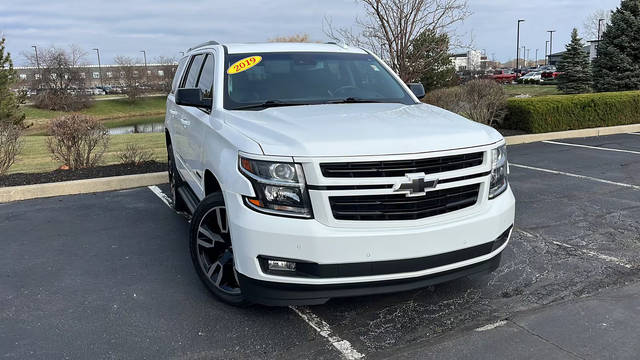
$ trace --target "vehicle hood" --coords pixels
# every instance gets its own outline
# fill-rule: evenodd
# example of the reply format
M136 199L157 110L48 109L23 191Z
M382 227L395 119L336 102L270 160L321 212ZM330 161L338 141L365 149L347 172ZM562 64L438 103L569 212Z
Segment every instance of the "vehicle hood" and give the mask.
M339 156L382 155L416 153L472 147L490 144L501 140L502 136L494 129L466 119L458 115L436 107L424 104L409 105L399 104L338 104L295 106L270 108L258 111L226 111L225 122L258 143L267 155L326 157Z

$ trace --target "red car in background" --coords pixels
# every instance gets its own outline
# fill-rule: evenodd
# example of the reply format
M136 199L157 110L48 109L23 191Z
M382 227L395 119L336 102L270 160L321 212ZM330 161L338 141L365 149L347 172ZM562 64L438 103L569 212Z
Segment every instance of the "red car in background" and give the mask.
M518 75L511 70L507 69L500 69L495 71L493 75L490 76L490 79L500 83L510 83L516 80Z

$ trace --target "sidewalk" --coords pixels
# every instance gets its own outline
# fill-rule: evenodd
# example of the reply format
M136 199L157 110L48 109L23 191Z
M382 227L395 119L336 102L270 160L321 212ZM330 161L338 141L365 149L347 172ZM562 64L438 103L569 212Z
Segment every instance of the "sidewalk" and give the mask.
M535 311L516 316L498 324L495 328L483 330L468 331L438 343L420 344L413 348L395 353L392 357L402 359L636 359L640 358L640 282L620 289L606 289L594 295L544 307Z

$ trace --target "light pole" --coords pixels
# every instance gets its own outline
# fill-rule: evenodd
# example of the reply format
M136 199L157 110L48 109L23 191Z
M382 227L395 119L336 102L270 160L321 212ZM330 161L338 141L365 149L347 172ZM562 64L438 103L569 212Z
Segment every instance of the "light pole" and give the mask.
M535 64L536 68L539 66L538 61L538 53L539 49L535 49Z
M36 83L37 87L38 88L39 88L39 84L41 76L42 76L40 71L39 62L38 56L37 47L36 45L32 45L35 51L35 56L37 71L38 76L40 77Z
M526 64L527 65L530 58L530 50L532 49L527 49L526 52L525 66L526 68Z
M522 48L523 54L523 58L524 66L526 69L526 46L523 46Z
M520 18L517 22L517 47L516 66L516 76L517 78L519 66L519 62L520 40L520 24L521 22L525 22L525 20L521 19Z
M102 74L101 69L101 65L99 49L97 48L92 49L95 50L97 54L98 63L99 71L100 86L104 89Z
M605 22L605 19L604 18L600 18L598 21L598 31L596 51L596 56L598 56L599 52L599 47L601 39L601 25L604 20Z
M545 65L548 65L548 57L547 59L548 52L548 48L549 42L548 39L545 43Z
M145 78L145 82L148 82L148 78L147 63L146 54L146 50L141 50L142 54L143 52L144 60Z
M550 31L546 31L550 34L549 47L549 55L550 57L553 53L553 33L557 31L555 30L548 30Z

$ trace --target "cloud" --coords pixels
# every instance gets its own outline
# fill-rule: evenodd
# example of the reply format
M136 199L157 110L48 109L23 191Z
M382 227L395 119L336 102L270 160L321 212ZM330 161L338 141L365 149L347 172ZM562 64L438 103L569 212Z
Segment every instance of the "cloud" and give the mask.
M40 1L29 0L13 1L4 0L0 5L0 30L7 36L7 48L13 53L15 64L24 64L24 59L18 54L31 50L31 45L43 46L76 44L87 50L98 47L104 63L111 62L115 55L141 56L140 50L146 50L149 59L159 56L177 56L179 52L197 43L212 39L227 42L260 42L281 35L307 33L315 40L327 40L322 31L323 17L331 18L335 26L352 26L356 17L362 14L362 6L355 0L254 0L247 2L209 0L168 1L164 0L120 0L100 1L96 0L78 1L74 0ZM580 26L587 15L598 9L615 8L619 0L559 0L543 4L539 2L515 2L511 0L471 0L469 5L474 14L457 28L459 33L473 34L475 47L495 54L498 59L506 60L515 57L515 22L518 17L527 19L522 29L522 44L533 49L544 49L547 29L554 28L558 31L554 40L554 50L558 50L568 41L571 28Z

